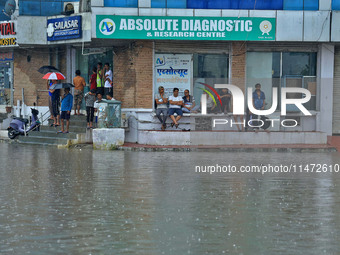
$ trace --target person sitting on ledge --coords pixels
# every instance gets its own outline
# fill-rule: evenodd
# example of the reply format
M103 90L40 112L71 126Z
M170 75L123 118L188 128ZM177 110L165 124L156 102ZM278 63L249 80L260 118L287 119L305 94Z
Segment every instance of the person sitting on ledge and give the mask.
M199 108L200 107L195 105L195 101L194 97L189 94L189 90L187 88L184 92L183 100L184 104L183 108L182 106L182 111L185 113L197 113L197 112Z
M158 89L159 93L155 94L155 101L157 109L156 110L156 115L162 125L161 128L164 131L166 128L166 121L168 114L168 109L167 105L168 101L168 96L165 92L164 94L164 88L163 86L159 86ZM163 119L162 117L161 115L163 115Z
M179 125L178 122L181 118L183 115L182 109L181 108L183 105L183 98L179 96L178 97L179 90L178 88L174 88L173 91L173 95L169 97L169 101L170 105L169 110L169 115L173 122L172 124L171 122L171 126L172 128L175 124L176 129L177 129ZM174 113L178 114L177 115L176 118L174 117Z

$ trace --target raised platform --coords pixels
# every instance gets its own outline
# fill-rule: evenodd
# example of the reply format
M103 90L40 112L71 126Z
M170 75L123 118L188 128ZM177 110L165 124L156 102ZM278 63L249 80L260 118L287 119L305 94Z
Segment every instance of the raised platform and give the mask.
M182 131L162 131L146 130L138 132L138 144L148 145L165 146L214 146L237 145L291 145L289 144L300 145L306 144L311 145L315 144L318 145L327 145L327 134L320 132L269 132L261 131L257 133L252 131L246 132L222 131L192 131L188 132Z

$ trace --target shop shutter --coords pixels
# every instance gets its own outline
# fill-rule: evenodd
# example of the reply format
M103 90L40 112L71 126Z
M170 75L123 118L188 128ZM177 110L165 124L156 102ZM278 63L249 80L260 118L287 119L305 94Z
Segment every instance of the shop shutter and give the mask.
M333 134L340 134L340 84L340 47L335 47L334 69L334 76L333 97Z
M230 43L228 42L221 42L199 41L156 41L155 44L155 52L158 53L214 53L224 53L228 54L230 50Z

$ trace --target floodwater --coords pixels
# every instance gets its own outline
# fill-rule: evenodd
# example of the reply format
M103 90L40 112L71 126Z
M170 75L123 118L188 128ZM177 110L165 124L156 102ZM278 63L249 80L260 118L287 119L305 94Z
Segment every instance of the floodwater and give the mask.
M316 254L340 254L340 172L336 173L340 158L338 153L270 153L190 152L144 152L96 151L89 149L61 149L0 143L0 254L177 254ZM305 171L293 173L199 173L194 170L207 170L206 166L235 166L238 170L242 166L264 166L270 164L274 165L294 165L321 164L334 169L332 173L324 168L325 173L309 173Z

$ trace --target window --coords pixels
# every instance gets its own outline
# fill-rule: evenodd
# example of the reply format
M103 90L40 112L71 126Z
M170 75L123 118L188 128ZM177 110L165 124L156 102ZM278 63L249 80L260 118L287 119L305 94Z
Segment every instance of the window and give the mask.
M282 10L283 8L283 0L213 0L215 1L207 0L187 0L187 4L188 8L203 9L245 9L268 10Z
M64 10L64 2L68 2L68 0L21 0L19 3L19 14L25 16L47 16L60 15Z
M251 87L253 90L255 83L260 83L266 96L267 110L272 106L272 87L278 87L278 103L280 108L280 91L282 87L299 87L307 89L311 92L312 96L311 100L304 105L308 110L316 110L316 72L317 52L247 52L247 59L246 69L247 75L247 87ZM301 98L302 94L288 94L286 98ZM298 109L293 105L287 105L287 111L298 111Z
M340 10L340 0L332 0L332 10Z
M193 54L193 82L194 86L193 91L194 98L195 96L196 105L200 105L200 101L203 91L202 89L210 90L201 83L203 83L208 85L214 88L214 84L228 84L229 60L229 56L225 54ZM219 89L217 89L217 92L220 93Z
M283 9L286 10L319 10L319 0L284 0L284 4Z
M136 7L134 8L138 7L138 0L127 0L123 1L119 0L104 0L104 7L132 7L130 8Z
M187 0L179 0L175 1L169 0L151 0L151 8L186 8L186 4Z

